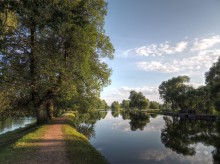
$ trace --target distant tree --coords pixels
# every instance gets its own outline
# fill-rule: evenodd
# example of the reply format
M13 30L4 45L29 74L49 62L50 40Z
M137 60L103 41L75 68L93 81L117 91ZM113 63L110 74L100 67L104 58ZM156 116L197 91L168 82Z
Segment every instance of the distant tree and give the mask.
M136 108L141 110L142 109L149 109L150 102L149 101L143 94L144 93L139 92L138 94L137 92L133 90L133 91L130 92L130 97L129 95L130 103L130 107L132 108Z
M205 75L206 79L206 84L209 86L210 90L210 97L214 104L217 110L220 111L220 57L217 62L213 64L211 68L210 68L208 72L207 71Z
M186 84L190 81L188 80L190 80L188 76L177 76L179 77L174 77L171 79L167 81L162 82L162 83L159 87L159 92L160 96L164 101L166 103L171 103L172 107L172 109L176 109L181 108L179 109L184 109L187 107L186 100L188 98L187 96L187 92L192 89L192 87Z
M129 109L130 105L130 101L128 100L123 100L121 104L121 107L124 109Z
M169 103L164 103L162 104L161 104L159 108L162 110L171 110L171 104Z
M150 101L150 105L149 108L152 109L159 109L159 103L155 101Z
M114 101L111 105L112 112L113 111L118 111L120 109L120 105L118 101Z

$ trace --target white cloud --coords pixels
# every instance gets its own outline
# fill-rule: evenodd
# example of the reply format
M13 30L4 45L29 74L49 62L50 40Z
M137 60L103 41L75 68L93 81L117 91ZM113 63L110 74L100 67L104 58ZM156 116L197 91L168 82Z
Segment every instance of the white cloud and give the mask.
M143 70L148 71L154 71L166 73L174 72L178 72L179 70L179 68L174 66L175 65L170 65L170 63L163 63L155 61L151 61L153 62L138 62L136 63L137 67Z
M131 90L134 90L138 92L142 92L148 99L152 101L152 100L160 102L162 101L159 98L158 87L152 87L144 86L142 87L138 87L134 88L130 87L123 87L110 91L110 94L107 95L103 97L102 98L106 100L106 102L110 105L113 101L117 101L122 102L122 100L127 99L128 99Z
M182 41L178 43L174 46L173 46L167 41L158 45L154 44L149 45L140 47L133 49L128 50L125 52L123 53L127 56L159 56L172 54L179 53L183 52L187 47L188 43L184 41Z
M195 41L192 48L192 51L198 51L205 50L212 47L217 44L220 43L220 36L218 35L213 36L208 38L199 39L195 39Z
M175 59L168 60L162 61L156 61L144 62L146 61L137 62L136 65L139 69L147 71L153 71L165 73L175 73L179 72L182 73L184 72L189 73L189 71L201 71L201 69L206 69L206 70L212 66L213 62L216 62L220 54L220 49L216 49L214 50L206 50L202 51L196 55L195 56L191 56L179 58L179 60Z
M183 41L179 43L178 42L176 47L175 50L177 52L183 52L187 47L188 43Z

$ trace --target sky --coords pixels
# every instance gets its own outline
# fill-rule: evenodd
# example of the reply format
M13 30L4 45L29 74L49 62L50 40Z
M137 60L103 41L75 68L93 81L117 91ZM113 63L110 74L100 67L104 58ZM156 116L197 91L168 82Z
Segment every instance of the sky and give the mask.
M190 84L197 87L205 84L205 74L220 55L220 0L105 0L108 4L108 13L105 20L105 30L111 41L115 49L114 60L104 59L112 70L111 81L111 85L105 87L101 93L101 98L105 100L109 105L114 101L120 102L124 99L128 99L131 90L135 90L143 93L149 100L161 102L163 101L159 98L158 87L162 82L180 75L186 75L190 77Z

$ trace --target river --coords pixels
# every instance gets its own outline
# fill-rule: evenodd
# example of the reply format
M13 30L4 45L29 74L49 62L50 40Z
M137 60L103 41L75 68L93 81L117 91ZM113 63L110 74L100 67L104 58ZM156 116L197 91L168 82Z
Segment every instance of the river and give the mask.
M219 161L220 157L220 123L203 121L185 121L175 117L170 117L161 115L139 114L129 114L129 112L120 113L112 113L109 111L105 117L100 118L89 127L93 127L93 133L90 137L90 142L102 155L106 157L109 162L115 164L130 164L153 163L205 163L205 164Z
M36 122L36 119L32 117L16 117L14 118L10 117L2 121L0 121L0 135L6 133L6 132L15 130L21 127L24 127L29 124Z

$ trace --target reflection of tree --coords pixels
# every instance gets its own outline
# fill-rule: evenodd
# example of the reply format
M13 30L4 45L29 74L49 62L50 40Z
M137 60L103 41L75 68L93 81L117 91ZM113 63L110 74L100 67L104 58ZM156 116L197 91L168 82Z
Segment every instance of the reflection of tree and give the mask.
M155 118L159 115L156 113L152 113L149 115L153 118Z
M83 114L80 114L75 117L73 121L74 121L74 125L77 130L81 133L83 134L88 138L94 137L95 135L95 130L94 126L97 121L105 118L107 114L107 112L99 111L97 112L91 112Z
M111 113L113 117L118 117L120 113L120 111L118 110L114 111L111 112Z
M201 121L192 121L186 120L186 121L179 119L176 117L165 117L164 116L165 126L161 131L161 140L164 145L179 154L188 155L192 156L196 153L195 149L195 145L198 143L202 143L205 145L211 145L215 147L216 147L216 149L213 153L213 158L215 161L215 158L219 159L219 154L220 152L218 148L220 145L218 142L220 141L220 133L215 133L218 131L216 127L217 127L215 122Z
M132 120L128 123L130 123L130 127L132 131L136 131L138 129L143 130L144 128L147 124L148 123L150 122L150 116L147 114L140 111L131 111L130 114L130 120Z
M95 133L94 124L80 124L77 128L77 130L88 138L88 139L92 137L95 137Z
M212 153L213 157L213 163L220 163L220 122L218 122L216 126L216 131L217 137L212 140L216 143L214 143L215 147L215 149Z
M130 118L130 111L128 110L122 110L120 114L121 114L123 120L129 120Z
M0 131L3 129L7 128L11 128L13 124L13 120L12 117L8 117L8 118L1 121L0 122Z

